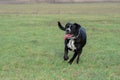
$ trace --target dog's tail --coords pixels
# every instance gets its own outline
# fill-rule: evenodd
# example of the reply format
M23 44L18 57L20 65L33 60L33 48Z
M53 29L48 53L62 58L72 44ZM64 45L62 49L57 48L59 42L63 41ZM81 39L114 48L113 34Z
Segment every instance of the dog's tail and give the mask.
M65 31L65 27L63 27L61 23L58 21L58 26L61 30Z

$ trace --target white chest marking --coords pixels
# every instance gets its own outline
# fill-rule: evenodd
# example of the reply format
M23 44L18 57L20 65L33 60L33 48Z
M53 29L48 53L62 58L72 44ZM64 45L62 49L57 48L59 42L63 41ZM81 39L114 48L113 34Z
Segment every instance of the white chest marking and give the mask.
M74 44L74 40L72 38L67 45L68 47L68 48L72 49L73 52L76 48Z

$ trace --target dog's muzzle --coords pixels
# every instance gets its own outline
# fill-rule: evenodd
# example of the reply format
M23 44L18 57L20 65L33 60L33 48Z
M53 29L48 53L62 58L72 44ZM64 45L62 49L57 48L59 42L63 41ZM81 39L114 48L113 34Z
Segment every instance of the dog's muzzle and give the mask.
M66 29L66 34L70 34L71 33L71 29L69 28Z

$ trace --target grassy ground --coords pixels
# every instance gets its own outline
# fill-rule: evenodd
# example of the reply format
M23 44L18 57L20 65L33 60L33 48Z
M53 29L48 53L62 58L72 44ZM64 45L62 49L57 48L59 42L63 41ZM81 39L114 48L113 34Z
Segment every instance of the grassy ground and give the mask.
M120 3L95 3L87 4L89 3L86 3L82 4L40 4L34 5L36 4L22 5L0 5L0 61L0 79L3 80L120 80L120 50L119 52L120 46L120 10ZM88 36L88 39L87 44L84 49L81 58L80 64L78 66L75 61L72 65L70 65L66 62L63 61L63 50L64 46L63 41L64 32L58 29L57 24L58 20L62 22L64 24L69 21L72 22L77 22L79 23L86 28ZM70 56L71 57L72 56L72 52L71 51Z

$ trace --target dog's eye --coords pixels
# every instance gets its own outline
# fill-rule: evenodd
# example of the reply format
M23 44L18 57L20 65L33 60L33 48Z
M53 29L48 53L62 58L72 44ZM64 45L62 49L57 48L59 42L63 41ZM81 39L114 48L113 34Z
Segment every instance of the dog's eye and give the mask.
M69 26L66 27L69 28Z

